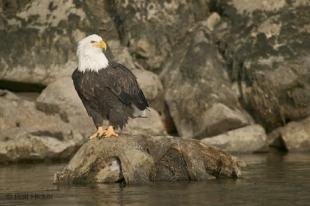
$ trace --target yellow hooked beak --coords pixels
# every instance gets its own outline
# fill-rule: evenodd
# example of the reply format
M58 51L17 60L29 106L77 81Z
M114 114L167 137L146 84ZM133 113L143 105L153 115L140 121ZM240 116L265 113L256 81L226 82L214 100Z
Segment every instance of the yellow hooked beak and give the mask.
M102 48L106 50L107 48L107 44L102 40L98 42L93 45L98 48Z

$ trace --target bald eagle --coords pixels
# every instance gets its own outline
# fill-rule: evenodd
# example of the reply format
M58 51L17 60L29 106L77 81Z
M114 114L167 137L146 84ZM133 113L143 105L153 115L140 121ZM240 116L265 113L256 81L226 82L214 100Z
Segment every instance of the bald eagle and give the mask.
M72 77L75 88L88 114L92 119L97 129L97 131L89 137L91 139L99 136L108 137L118 136L114 129L118 128L122 129L126 124L129 118L134 118L142 115L144 110L148 108L148 103L144 95L137 82L136 78L131 71L121 64L112 61L108 51L108 47L101 37L95 34L93 34L79 41L77 50L78 64L78 68L73 72ZM102 125L106 118L109 122L109 125L105 130Z

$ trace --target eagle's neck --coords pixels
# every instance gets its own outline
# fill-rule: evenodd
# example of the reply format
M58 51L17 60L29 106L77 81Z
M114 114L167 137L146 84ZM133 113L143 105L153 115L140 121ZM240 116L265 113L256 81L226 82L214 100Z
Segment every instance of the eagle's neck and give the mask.
M108 59L107 58L102 52L94 52L90 53L86 53L88 54L82 53L81 52L78 56L78 70L82 72L89 71L93 71L97 72L101 69L104 69L108 67L109 63Z

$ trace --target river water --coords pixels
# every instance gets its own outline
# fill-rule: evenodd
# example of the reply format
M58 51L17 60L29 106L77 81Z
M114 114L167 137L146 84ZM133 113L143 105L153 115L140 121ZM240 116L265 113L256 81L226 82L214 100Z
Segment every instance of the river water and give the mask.
M4 166L0 167L0 205L53 205L68 206L72 205L76 206L109 205L113 206L120 205L144 206L149 205L160 206L169 205L173 206L182 205L190 206L195 205L210 205L214 206L223 205L247 205L251 206L262 205L268 206L277 205L283 206L290 205L310 205L310 154L289 154L283 155L271 153L269 154L263 154L240 156L248 165L243 171L242 177L238 180L222 179L196 182L159 183L148 185L143 185L121 187L120 185L65 186L58 187L52 184L52 177L55 172L63 167L65 164L28 164Z

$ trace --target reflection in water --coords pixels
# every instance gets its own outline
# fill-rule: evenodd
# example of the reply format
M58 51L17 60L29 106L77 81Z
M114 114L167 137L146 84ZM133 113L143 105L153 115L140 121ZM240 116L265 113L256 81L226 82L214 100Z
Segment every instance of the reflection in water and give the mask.
M262 155L251 155L241 156L240 158L247 162L248 166L244 169L242 178L236 180L224 179L199 182L158 183L149 185L128 186L124 188L117 185L68 186L56 186L51 184L54 172L62 168L64 164L48 165L44 164L34 165L17 165L0 167L0 205L76 205L80 206L101 205L130 205L134 206L143 205L228 205L308 205L310 200L310 154L291 154L287 155L267 154Z

